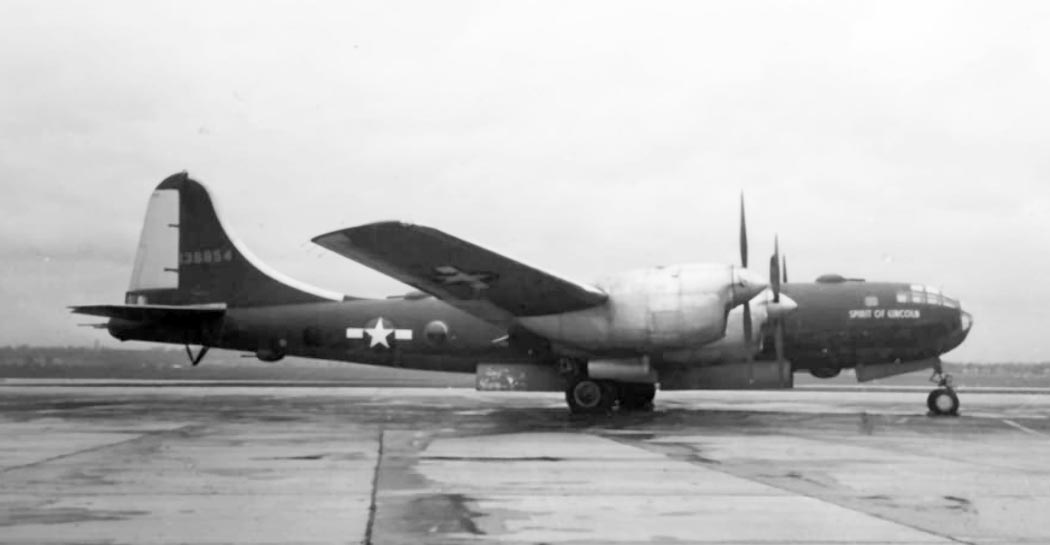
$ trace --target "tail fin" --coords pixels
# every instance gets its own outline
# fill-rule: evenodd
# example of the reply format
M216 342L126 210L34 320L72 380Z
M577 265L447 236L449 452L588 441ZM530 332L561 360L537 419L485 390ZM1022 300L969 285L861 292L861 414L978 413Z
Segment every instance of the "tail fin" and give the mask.
M193 305L223 303L230 307L275 305L340 300L345 299L343 295L303 285L272 271L244 249L224 228L206 188L183 172L169 177L159 184L151 197L141 235L131 280L126 296L126 303L138 305Z

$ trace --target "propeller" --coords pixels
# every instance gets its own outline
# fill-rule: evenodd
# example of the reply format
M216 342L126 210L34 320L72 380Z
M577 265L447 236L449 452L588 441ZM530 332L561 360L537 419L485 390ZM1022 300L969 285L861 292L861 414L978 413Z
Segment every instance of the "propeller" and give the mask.
M769 270L768 283L763 279L748 278L751 286L764 288L768 286L772 293L772 299L764 301L767 323L773 327L777 361L784 361L784 334L783 317L797 308L797 304L788 296L781 296L782 285L787 282L786 259L781 257L779 246L779 236L774 237L774 252L769 261ZM745 355L748 366L749 382L753 383L753 366L754 354L752 348L754 334L750 299L757 295L757 290L748 292L747 299L742 302L743 332L745 344ZM740 275L744 279L748 262L748 244L744 198L741 193L740 204L740 259L742 267Z
M746 223L744 199L743 193L741 193L740 200L740 236L739 234L740 257L742 268L746 269L748 266L748 245ZM750 346L752 335L752 322L750 308L750 301L743 302L743 329L745 342L745 346ZM751 351L749 349L745 351L747 355L747 361L750 363L752 359Z
M779 251L779 243L778 236L775 235L774 244L774 253L770 258L769 266L770 284L773 294L773 303L780 303L781 269Z
M773 344L776 351L777 361L784 361L784 326L783 319L785 314L796 308L796 304L789 296L781 307L780 292L782 285L787 284L787 256L780 256L780 237L776 235L773 239L773 253L770 257L770 286L773 290L773 304L777 310L775 314L770 316L773 328Z
M770 282L773 293L773 304L780 304L780 295L782 280L786 283L786 261L782 264L779 249L779 237L775 234L774 245L774 253L770 259ZM783 361L784 357L783 326L783 316L772 317L774 330L774 343L776 358L777 361Z

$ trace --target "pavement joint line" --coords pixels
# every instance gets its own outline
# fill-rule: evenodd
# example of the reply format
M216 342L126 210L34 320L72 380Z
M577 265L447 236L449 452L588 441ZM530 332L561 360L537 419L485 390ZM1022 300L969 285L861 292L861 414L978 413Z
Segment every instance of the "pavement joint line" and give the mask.
M363 545L372 545L373 541L373 531L377 508L377 501L380 470L384 452L384 447L385 429L379 428L378 441L377 456L373 474L369 508L364 537L362 541Z
M910 523L893 519L883 514L867 511L846 503L840 503L833 500L791 489L774 482L769 482L757 477L733 471L722 464L705 464L699 461L682 458L674 458L665 453L654 451L669 459L681 461L689 464L701 466L706 469L718 472L780 490L791 495L807 497L817 501L829 504L903 527L909 528L918 532L965 545L979 545L974 541L969 541L936 531L920 527ZM600 436L634 448L649 450L638 444L632 444L629 437L604 436L599 434ZM634 443L638 443L637 439Z
M989 463L980 463L970 458L957 458L943 454L935 455L927 452L917 451L913 448L901 445L887 446L876 443L870 444L856 444L864 448L898 454L903 453L910 456L936 458L955 463L977 467L986 467L993 468L1003 471L1009 471L1027 473L1031 471L1030 469ZM836 444L841 440L837 438L831 438L793 430L786 430L782 433L790 436L817 442ZM960 439L948 438L952 440L966 442ZM996 419L987 416L986 420Z
M1002 419L1002 422L1014 428L1029 434L1041 437L1047 437L1047 435L1038 431L1034 430L1016 422L1010 419Z
M200 428L205 427L201 424L187 424L176 428L162 430L158 430L137 434L127 439L111 443L107 443L58 455L28 463L0 468L0 474L32 467L83 454L122 446L128 444L162 435L174 433L196 428Z

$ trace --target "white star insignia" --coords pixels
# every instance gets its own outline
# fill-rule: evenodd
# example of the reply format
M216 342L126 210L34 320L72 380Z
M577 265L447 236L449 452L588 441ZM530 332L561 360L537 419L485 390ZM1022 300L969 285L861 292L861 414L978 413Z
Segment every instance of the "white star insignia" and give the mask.
M365 332L370 336L370 348L379 345L389 348L391 348L387 338L394 332L394 329L387 329L384 324L381 316L371 330L366 328Z
M468 273L452 266L441 266L434 269L439 276L439 280L443 283L449 285L466 285L476 290L480 290L490 288L489 283L496 277L491 273L482 272L476 273Z

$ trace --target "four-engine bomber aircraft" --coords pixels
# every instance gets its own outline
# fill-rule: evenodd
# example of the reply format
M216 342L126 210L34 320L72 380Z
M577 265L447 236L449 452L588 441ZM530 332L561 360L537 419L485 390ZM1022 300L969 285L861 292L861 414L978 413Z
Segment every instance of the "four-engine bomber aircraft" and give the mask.
M835 376L841 368L855 368L859 381L933 368L941 384L927 399L933 414L955 414L959 402L937 356L959 345L968 333L971 319L954 300L922 286L893 283L870 283L827 275L814 284L787 284L778 250L770 260L770 280L747 269L747 241L741 204L741 267L722 264L695 264L652 268L615 275L592 285L581 284L526 265L431 228L395 222L382 222L337 231L314 238L317 244L411 285L420 291L385 299L361 299L303 285L265 267L227 233L204 186L180 172L162 181L150 199L125 304L72 307L73 312L110 318L106 326L114 338L183 344L195 366L211 347L253 352L262 361L276 361L287 355L421 369L476 373L477 389L563 391L574 413L650 407L658 384L661 389L792 388L792 372L805 369L819 377ZM196 355L189 346L202 346Z

